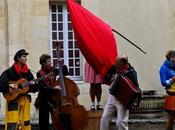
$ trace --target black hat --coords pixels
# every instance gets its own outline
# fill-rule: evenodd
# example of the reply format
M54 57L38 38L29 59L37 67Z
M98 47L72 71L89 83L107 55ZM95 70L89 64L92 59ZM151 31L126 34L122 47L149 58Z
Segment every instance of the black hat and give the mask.
M17 51L14 57L14 60L17 61L18 59L19 58L23 55L28 55L29 54L28 51L27 53L25 49L20 49L22 50Z

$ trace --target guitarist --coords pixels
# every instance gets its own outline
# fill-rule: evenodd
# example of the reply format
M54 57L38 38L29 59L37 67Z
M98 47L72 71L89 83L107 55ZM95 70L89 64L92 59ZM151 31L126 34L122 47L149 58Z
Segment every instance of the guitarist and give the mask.
M18 96L15 100L9 101L6 102L5 123L5 130L31 130L30 117L30 108L31 96L28 94L25 94ZM29 81L34 79L34 78L31 72L26 63L27 59L28 51L27 53L25 49L20 49L22 50L17 51L15 55L14 56L14 64L9 68L2 73L0 77L0 91L3 92L7 91L12 92L13 89L19 89L19 87L18 85L14 83L10 83L10 81L17 81L22 78L23 78ZM37 89L35 82L31 82L29 92L35 92Z
M40 130L49 130L49 113L53 113L52 112L54 109L56 103L55 101L57 101L61 106L61 100L60 87L57 82L56 77L59 74L58 69L52 66L51 60L51 56L47 54L42 54L39 59L39 63L41 64L41 69L37 72L37 76L38 78L46 74L53 72L55 74L50 77L46 79L39 82L38 83L40 89L39 90L38 96L35 102L35 106L39 111L39 122ZM68 75L68 70L66 66L64 64L63 69L63 73L64 75ZM55 99L55 97L57 97L56 100Z

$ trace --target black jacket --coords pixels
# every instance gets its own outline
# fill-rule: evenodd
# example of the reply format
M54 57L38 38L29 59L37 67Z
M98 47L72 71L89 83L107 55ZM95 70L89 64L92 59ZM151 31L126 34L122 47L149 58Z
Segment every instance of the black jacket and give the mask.
M28 81L30 81L34 79L33 75L29 69L28 73L22 73L19 75L17 74L14 68L15 67L11 67L9 68L2 73L0 77L0 92L4 92L5 90L9 88L9 81L17 81L21 78L24 78ZM31 92L35 92L35 88L36 90L35 86L31 86L29 91Z
M136 85L137 89L137 90L141 91L139 87L138 81L137 78L137 73L133 67L129 64L129 66L128 71L123 75L127 77ZM113 65L107 74L105 78L105 80L109 83L107 84L111 84L112 80L111 82L111 78L117 73L116 67ZM114 94L115 92L113 91L116 91L117 86L115 86L115 88L111 86L111 88L109 90L110 94Z
M52 93L53 89L53 86L49 86L42 80L38 82L39 89L44 92L48 93L50 90ZM64 76L68 75L68 69L66 65L63 65L62 67L63 75L66 75ZM56 68L52 71L54 71L56 77L57 76L59 75L59 70ZM40 73L41 70L39 70L36 75L37 77L38 78L42 76ZM46 74L51 72L44 72Z

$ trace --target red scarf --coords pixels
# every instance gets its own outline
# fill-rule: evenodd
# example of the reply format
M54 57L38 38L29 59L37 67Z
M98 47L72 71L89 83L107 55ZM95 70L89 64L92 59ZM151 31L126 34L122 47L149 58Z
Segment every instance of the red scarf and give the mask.
M14 67L16 72L17 72L18 75L22 73L28 73L29 70L27 64L25 64L25 65L21 67L18 63L14 63L13 66Z

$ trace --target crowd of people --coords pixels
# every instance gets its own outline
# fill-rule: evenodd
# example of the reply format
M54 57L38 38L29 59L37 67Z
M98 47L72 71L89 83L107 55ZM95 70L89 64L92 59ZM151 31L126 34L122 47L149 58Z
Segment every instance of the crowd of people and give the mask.
M30 117L30 107L31 97L30 93L38 92L38 95L34 104L39 111L39 125L41 130L49 130L49 113L53 113L52 112L54 108L51 103L53 94L57 94L58 100L56 100L61 102L62 96L60 91L61 89L60 84L58 84L57 77L59 77L58 68L52 66L51 56L47 54L42 54L39 59L39 62L41 66L40 70L37 72L36 77L41 80L35 80L33 75L28 67L27 62L27 56L30 54L24 49L20 49L14 56L14 62L12 66L2 72L0 78L0 92L2 92L6 100L5 117L5 130L31 130ZM117 116L116 124L117 130L128 130L129 108L122 100L118 93L123 86L121 81L126 79L134 86L137 92L141 94L141 90L137 78L137 73L133 66L129 63L127 55L121 55L116 57L115 63L111 67L105 77L103 77L95 72L88 62L85 63L85 75L84 79L85 83L90 84L89 91L91 103L90 110L94 111L98 110L103 112L101 119L100 126L100 130L108 130L110 129L109 125L112 117ZM173 130L173 126L175 117L175 104L171 102L175 102L175 50L169 50L166 55L166 58L164 62L161 66L159 71L161 84L165 89L167 94L165 100L165 110L167 111L168 115L166 130ZM109 93L107 101L103 109L101 102L102 88L102 84L106 84L109 85ZM68 69L66 65L62 65L63 67L63 75L69 75ZM50 77L46 77L47 74Z

